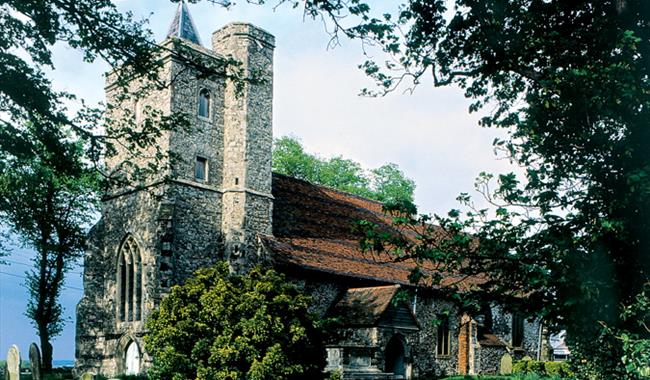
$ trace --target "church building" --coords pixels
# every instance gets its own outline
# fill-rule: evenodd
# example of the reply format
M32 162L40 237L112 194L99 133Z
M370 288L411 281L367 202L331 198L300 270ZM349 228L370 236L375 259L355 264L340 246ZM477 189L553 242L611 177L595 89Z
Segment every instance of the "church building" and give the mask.
M238 271L260 262L272 265L314 297L313 310L323 315L338 315L348 333L327 348L327 372L339 371L345 379L413 379L426 376L507 372L512 360L526 356L538 358L543 335L539 324L490 306L484 316L471 316L437 296L436 288L414 287L408 280L411 264L362 252L352 228L359 219L391 225L378 202L275 173L271 171L274 36L263 30L247 23L231 23L214 32L209 48L202 45L186 4L181 2L163 46L161 76L171 84L138 99L124 98L108 76L106 93L111 119L133 117L137 120L146 108L169 114L184 113L190 120L193 128L163 131L155 145L177 159L161 176L143 189L111 192L103 200L101 219L92 229L84 262L84 295L77 307L76 370L109 376L144 373L152 362L142 342L146 319L173 285L181 284L197 270L225 259ZM226 59L237 60L245 74L263 79L238 86L230 80L202 75L199 69L178 58L181 48L217 66ZM118 153L105 162L109 170L119 170L128 152L118 147ZM401 289L413 295L409 301L397 301ZM133 78L134 91L143 83ZM138 164L147 165L145 154Z

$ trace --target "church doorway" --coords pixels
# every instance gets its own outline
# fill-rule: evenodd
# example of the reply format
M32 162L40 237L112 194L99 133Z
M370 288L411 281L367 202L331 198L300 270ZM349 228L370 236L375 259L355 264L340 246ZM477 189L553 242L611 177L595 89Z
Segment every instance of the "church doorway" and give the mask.
M386 362L385 371L387 373L393 373L393 379L406 379L406 364L405 349L403 341L400 335L398 334L392 337L386 347L385 356L385 364Z
M126 375L136 375L140 373L140 353L139 349L137 345L133 340L128 345L126 350L125 357L125 364L124 368L126 369Z

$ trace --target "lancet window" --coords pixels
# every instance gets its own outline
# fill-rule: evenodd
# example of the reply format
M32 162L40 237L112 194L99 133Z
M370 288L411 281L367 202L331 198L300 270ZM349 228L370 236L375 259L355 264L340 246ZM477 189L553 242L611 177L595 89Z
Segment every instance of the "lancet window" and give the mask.
M121 322L129 322L142 320L143 286L143 279L142 260L139 246L133 237L129 234L123 242L118 255L117 291L118 319Z
M449 318L446 316L440 316L439 324L437 330L437 337L436 354L439 356L449 356L451 351L450 350L450 342L451 344L450 335L450 327Z
M202 89L199 93L199 104L198 115L202 117L209 118L210 114L210 92L206 89Z

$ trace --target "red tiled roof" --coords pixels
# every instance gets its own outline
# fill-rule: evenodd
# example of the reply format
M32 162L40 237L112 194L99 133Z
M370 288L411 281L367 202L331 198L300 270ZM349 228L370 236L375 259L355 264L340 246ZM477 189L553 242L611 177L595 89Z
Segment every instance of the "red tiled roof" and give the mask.
M297 266L301 268L351 277L375 280L388 283L410 284L408 277L415 265L412 261L395 262L393 257L387 254L378 255L368 252L362 252L359 247L359 236L352 231L358 220L364 220L372 222L386 229L391 229L391 219L382 212L382 203L326 187L315 185L305 181L274 173L272 190L274 198L273 221L273 236L263 236L262 239L266 247L272 252L274 261L281 264ZM457 282L459 278L451 275L442 285Z
M379 321L382 315L387 309L399 289L399 285L348 289L341 300L332 308L330 315L339 316L345 319L344 323L347 325L376 325Z

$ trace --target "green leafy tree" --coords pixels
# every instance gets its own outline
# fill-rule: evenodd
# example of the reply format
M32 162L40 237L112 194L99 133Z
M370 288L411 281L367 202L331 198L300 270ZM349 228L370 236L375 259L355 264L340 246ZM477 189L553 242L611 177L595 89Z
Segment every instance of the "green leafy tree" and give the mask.
M86 228L93 215L98 183L95 171L82 167L67 167L67 173L60 173L53 169L54 163L59 157L42 149L37 149L32 152L38 155L9 161L0 161L0 219L8 222L11 231L23 246L32 248L37 252L33 259L34 269L27 273L27 285L29 292L29 298L26 314L32 321L39 337L42 350L43 370L47 372L52 368L52 350L51 339L59 335L64 324L62 316L63 310L59 302L59 297L65 281L65 275L82 253L86 234ZM68 158L80 154L81 150L77 145L68 143L60 146Z
M51 370L52 352L51 339L59 334L64 323L59 297L66 273L82 252L85 233L95 211L94 205L99 197L99 175L102 171L101 159L111 148L115 136L121 133L126 141L151 133L121 126L99 128L103 114L101 108L90 108L70 94L54 91L46 72L54 69L52 52L54 45L63 43L84 53L84 60L90 62L98 58L105 60L113 67L122 67L120 75L144 75L152 78L156 71L155 50L142 23L133 21L130 14L120 14L110 0L55 0L46 2L20 1L5 1L0 12L0 99L0 220L21 244L34 250L34 269L28 273L26 283L30 294L26 314L32 321L40 338L45 372ZM81 110L77 113L71 112L68 107L76 102ZM104 137L107 132L113 133L113 141Z
M275 140L273 147L273 158L272 165L273 171L299 179L310 181L315 181L318 177L318 173L321 160L315 156L305 152L304 148L298 140L291 137L285 136Z
M544 318L552 328L566 328L579 376L593 378L635 378L640 376L636 359L649 340L647 294L644 289L650 278L650 33L650 3L638 0L573 1L511 0L456 0L450 4L441 0L412 0L403 2L396 13L375 14L365 1L306 1L308 14L330 16L335 34L372 41L391 57L385 64L370 60L361 66L377 82L378 88L365 94L387 94L400 85L416 85L430 78L434 86L458 85L473 102L469 110L474 112L490 106L480 125L507 130L509 138L495 141L495 148L525 170L521 178L513 174L481 175L476 185L497 212L475 208L467 195L460 196L465 211L454 210L445 216L418 217L392 210L402 217L396 220L404 228L431 232L416 242L368 233L374 247L425 260L436 271L417 271L413 278L429 277L436 282L449 270L485 280L466 295L478 304L487 301L507 302L514 309ZM444 242L431 237L440 236L440 230L425 227L434 221L448 234ZM629 309L634 309L644 325L624 316Z
M338 156L326 160L322 160L317 172L318 175L316 183L322 184L326 186L335 188L358 195L372 197L372 192L369 187L369 181L363 169L360 164L354 161Z
M387 203L401 201L414 202L413 193L415 189L415 184L413 180L405 177L403 173L396 164L390 163L370 171L370 176L371 186L374 191L377 200Z
M251 380L288 379L320 379L325 363L325 353L322 334L308 310L311 299L283 277L271 269L255 268L245 275L231 274L227 263L221 263L214 267L200 270L182 286L176 286L147 321L148 334L145 338L146 351L153 356L153 365L147 375L153 379L247 379Z
M303 147L297 139L285 136L275 140L273 154L273 171L315 183L384 202L406 201L413 202L413 193L415 189L414 181L406 177L396 164L389 163L379 168L368 171L364 170L359 163L339 156L328 159L321 158L305 151Z

